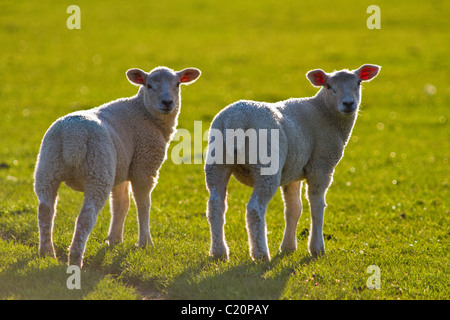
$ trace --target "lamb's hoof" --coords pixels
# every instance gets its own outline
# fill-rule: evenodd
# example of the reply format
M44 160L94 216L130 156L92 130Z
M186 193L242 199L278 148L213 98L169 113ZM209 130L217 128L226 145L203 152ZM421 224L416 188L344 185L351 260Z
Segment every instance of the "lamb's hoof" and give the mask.
M325 255L325 251L324 248L320 248L322 249L314 250L310 250L310 255L314 258L319 258Z
M114 245L122 243L124 241L120 238L115 238L108 236L105 241L106 241L106 243L110 246L114 246Z
M281 256L288 256L294 253L298 249L294 248L296 249L290 248L283 248L281 246L279 252Z
M260 252L256 253L252 253L251 256L253 260L259 262L259 261L262 262L270 261L270 256L268 252Z
M212 249L211 247L209 254L213 259L218 260L222 260L227 261L229 258L228 249L225 247L217 249Z
M280 248L280 252L284 254L285 253L287 254L295 252L297 250L297 246L294 244L295 245L291 245L281 244Z
M312 257L317 258L321 257L321 256L325 255L325 246L323 240L324 239L321 239L314 241L314 239L310 239L308 247L309 247L309 252Z
M83 263L81 255L77 254L69 254L68 262L68 266L73 265L77 266L81 268L82 268L83 264Z
M227 261L229 260L229 256L227 255L214 255L210 254L210 258L214 261Z
M137 244L138 247L142 248L146 248L147 246L152 247L153 245L153 243L151 237L146 237L142 239L139 239L139 240Z
M39 249L39 255L43 257L45 256L49 256L53 258L56 258L55 250L54 250L53 246L49 245L51 246L41 246Z

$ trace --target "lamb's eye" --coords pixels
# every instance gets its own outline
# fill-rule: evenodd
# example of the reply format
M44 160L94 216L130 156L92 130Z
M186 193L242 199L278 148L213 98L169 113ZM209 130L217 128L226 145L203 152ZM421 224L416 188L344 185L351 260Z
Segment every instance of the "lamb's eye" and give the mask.
M360 86L362 81L360 79L357 84L359 86Z
M181 82L177 82L176 85L178 88L180 86Z
M336 90L327 83L325 85L327 89L331 91L331 94L335 95L336 94Z
M153 87L149 84L147 84L147 88L150 89Z

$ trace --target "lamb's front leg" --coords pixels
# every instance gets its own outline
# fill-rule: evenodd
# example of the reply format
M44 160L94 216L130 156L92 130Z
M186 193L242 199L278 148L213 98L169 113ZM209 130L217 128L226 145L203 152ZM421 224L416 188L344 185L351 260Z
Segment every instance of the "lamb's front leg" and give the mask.
M296 230L298 222L302 212L301 192L302 182L300 181L295 181L281 188L285 207L284 214L285 212L285 229L283 239L280 248L281 251L294 251L297 249L297 245Z
M140 183L131 181L132 189L137 209L139 227L138 246L141 247L145 247L148 245L152 246L153 244L150 233L149 224L151 202L151 198L150 194L154 183L147 182L149 183Z
M130 203L129 194L129 181L125 181L120 184L116 186L112 189L111 196L111 220L109 234L107 239L109 244L111 245L122 242L122 237L124 224L126 216L128 212Z
M331 180L330 175L324 175L322 176L316 176L307 180L308 186L308 197L310 205L311 217L311 231L309 239L309 250L311 255L315 257L325 254L325 249L323 235L323 229L324 211L326 206L325 197L326 192Z

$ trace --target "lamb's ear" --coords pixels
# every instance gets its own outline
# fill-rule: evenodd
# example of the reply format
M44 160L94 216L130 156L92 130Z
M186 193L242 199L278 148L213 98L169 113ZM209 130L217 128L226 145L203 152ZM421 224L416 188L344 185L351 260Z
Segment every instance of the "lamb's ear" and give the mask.
M178 72L177 73L177 74L181 83L185 84L189 84L192 83L198 79L201 74L201 72L199 69L193 68L187 68Z
M309 71L306 75L306 76L312 84L314 86L324 86L328 78L328 76L324 71L320 69L316 69L316 70Z
M379 72L379 71L381 68L381 66L368 64L362 66L354 72L359 77L361 81L369 81L376 77Z
M127 70L126 75L128 79L132 84L137 85L141 85L145 84L148 74L140 69L136 68L131 69Z

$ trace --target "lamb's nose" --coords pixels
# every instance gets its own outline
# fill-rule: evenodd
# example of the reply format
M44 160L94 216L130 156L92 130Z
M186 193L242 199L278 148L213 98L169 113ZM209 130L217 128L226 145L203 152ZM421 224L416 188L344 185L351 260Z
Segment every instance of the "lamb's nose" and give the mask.
M163 105L164 105L168 108L170 108L172 106L173 102L172 100L163 100L161 101Z
M344 101L343 104L345 106L348 108L349 108L353 107L354 101Z

